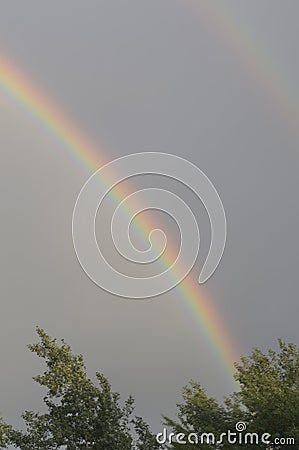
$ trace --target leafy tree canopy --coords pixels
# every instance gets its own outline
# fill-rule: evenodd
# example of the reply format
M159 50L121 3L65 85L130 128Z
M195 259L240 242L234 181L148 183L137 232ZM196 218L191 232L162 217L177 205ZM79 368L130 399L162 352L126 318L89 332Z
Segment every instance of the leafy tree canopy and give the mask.
M14 446L22 450L54 450L59 449L74 450L155 450L159 447L147 424L140 418L133 416L134 400L130 396L121 407L119 394L112 391L109 381L104 375L96 373L96 384L88 377L82 356L73 354L69 345L63 339L60 344L56 339L52 338L41 329L37 327L37 333L40 339L38 343L29 345L30 350L45 361L46 369L42 375L36 375L33 379L47 390L44 399L46 410L45 414L29 411L25 411L22 416L25 422L26 428L24 432L7 428L4 434Z
M39 342L28 346L30 350L45 361L46 369L42 374L34 377L35 381L47 390L44 397L45 413L25 411L22 416L25 422L25 431L15 430L0 420L0 447L4 449L11 445L21 450L157 450L162 448L174 450L180 448L187 450L204 449L260 449L269 450L286 449L299 450L299 351L297 346L278 340L279 348L277 352L270 350L265 353L258 349L254 349L250 356L241 358L241 362L236 365L236 379L239 383L240 390L224 400L223 404L210 397L199 383L192 381L182 390L183 401L178 406L178 416L176 420L164 416L167 435L165 442L158 441L142 418L134 416L134 401L131 396L121 405L119 393L112 391L110 383L104 375L97 373L95 382L88 378L82 355L74 355L69 345L64 340L60 342L46 334L41 328L37 328ZM232 442L227 438L229 429L238 438L242 434L242 441ZM192 441L184 444L175 441L175 436L180 435L180 440L192 435ZM246 426L246 430L235 430L238 422ZM266 442L261 441L261 435L267 434ZM170 443L168 440L170 433L174 433ZM295 443L288 442L289 437L293 439ZM259 436L258 443L253 437ZM245 440L246 433L250 437ZM196 442L194 436L200 440Z
M269 350L265 355L260 349L254 349L249 358L243 357L240 363L236 365L236 379L240 385L240 391L225 399L224 404L219 404L215 399L208 396L200 384L192 381L183 390L183 402L178 405L178 421L173 420L168 417L164 417L165 423L175 435L182 432L186 437L191 433L195 433L200 436L204 433L213 433L217 438L229 430L236 432L236 422L243 422L247 428L242 433L243 440L241 444L231 443L223 438L223 442L218 444L218 448L227 449L233 448L290 449L299 449L299 351L296 346L279 340L279 351ZM208 441L206 434L198 444L188 443L183 446L184 450L197 449L216 449L211 437ZM250 441L250 434L246 443L244 438L246 433L256 433L261 437L265 432L270 434L271 444L260 442L256 446L256 440ZM174 442L166 447L172 449L182 448L182 444ZM295 439L295 444L288 443L287 438Z

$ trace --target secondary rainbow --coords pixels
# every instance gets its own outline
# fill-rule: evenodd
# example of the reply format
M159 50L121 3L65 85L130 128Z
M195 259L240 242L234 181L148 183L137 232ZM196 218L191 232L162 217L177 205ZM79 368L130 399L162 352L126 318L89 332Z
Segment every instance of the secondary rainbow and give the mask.
M78 129L54 103L43 93L15 66L6 58L0 56L0 89L21 106L24 110L28 112L48 131L63 144L64 148L83 165L93 172L109 161L105 157L103 150L99 151ZM203 289L192 276L187 276L180 284L177 289L190 311L199 331L207 340L221 364L229 380L233 381L234 363L238 358L239 354L229 335L228 331L213 304L212 299L205 294ZM115 201L118 202L130 193L129 188L116 188ZM144 222L140 217L138 227L146 237L152 225ZM163 263L167 267L173 259L172 248L163 256ZM109 179L101 181L109 187Z
M269 56L266 50L256 40L246 23L241 19L233 9L233 3L217 1L209 1L187 0L185 4L196 13L198 17L202 17L207 25L213 32L230 50L234 58L240 62L248 77L261 87L263 93L267 93L269 97L283 117L285 121L292 129L293 134L299 137L299 99L294 85L292 86L279 65L275 63Z

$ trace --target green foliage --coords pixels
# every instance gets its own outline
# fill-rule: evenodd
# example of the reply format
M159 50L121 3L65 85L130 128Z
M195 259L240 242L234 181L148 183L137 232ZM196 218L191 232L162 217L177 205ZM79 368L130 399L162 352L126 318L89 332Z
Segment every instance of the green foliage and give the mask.
M48 390L44 400L47 411L43 414L27 411L22 416L26 425L26 431L12 430L10 434L10 440L14 445L22 450L54 450L62 448L69 450L146 450L158 448L154 441L154 437L150 432L148 426L139 418L132 418L134 402L130 396L121 407L119 394L112 391L108 379L98 372L96 376L96 383L87 377L86 370L82 356L73 354L69 345L62 340L61 344L46 334L42 329L38 328L37 332L41 342L29 346L30 350L45 361L46 369L44 373L35 377L33 379ZM132 428L135 424L137 439L132 438Z
M156 440L156 436L151 433L148 424L140 417L136 417L133 421L133 422L138 438L136 445L136 450L156 450L160 449L160 447L157 442Z
M0 417L0 448L3 449L8 445L9 441L8 436L10 432L11 428L7 424L6 425Z
M73 355L69 345L63 340L59 342L48 335L41 329L37 328L39 342L28 346L30 350L45 361L46 369L42 374L34 377L35 381L47 390L44 399L45 413L25 411L22 416L25 422L25 431L15 430L0 420L0 448L5 449L10 444L21 450L157 450L161 447L142 418L133 416L135 402L131 396L121 405L119 393L112 391L110 383L104 375L97 373L95 382L88 378L82 355ZM241 358L240 364L236 364L236 379L240 385L240 390L224 400L223 404L208 396L200 384L192 381L182 391L183 402L178 405L178 420L163 417L169 433L182 433L186 436L194 432L197 436L212 433L217 439L229 430L236 432L236 423L240 421L246 423L246 433L255 433L261 436L265 433L271 435L272 444L244 442L232 443L225 438L220 444L216 445L206 439L202 442L183 445L184 450L237 449L291 450L299 449L299 352L297 346L279 341L279 352L270 350L265 354L255 348L250 356ZM273 443L275 438L291 438L295 438L295 445ZM180 443L166 443L163 448L175 450L183 447Z
M187 436L191 433L195 433L199 436L203 433L212 433L216 436L220 436L221 433L231 427L231 422L235 420L231 415L231 408L220 405L215 398L209 397L199 383L192 381L182 390L183 403L178 405L178 417L179 421L177 422L167 417L164 417L165 423L175 434L182 433ZM166 447L170 449L183 449L187 450L204 449L215 449L215 446L209 444L204 441L203 443L195 444L188 443L183 445L174 442Z
M259 445L251 444L232 444L225 442L219 444L218 448L227 449L245 448L250 449L256 448L267 449L299 449L299 352L296 346L292 344L287 344L279 340L279 352L269 350L265 355L258 349L254 349L249 358L241 357L241 363L236 365L236 379L240 384L240 391L225 400L222 406L213 398L208 397L205 391L198 383L192 382L183 389L183 402L178 405L178 422L164 416L165 424L176 434L182 432L187 436L190 432L200 435L204 433L212 433L217 437L229 430L236 431L235 426L238 421L244 421L247 427L245 433L258 433L260 437L265 433L269 433L273 443L275 438L287 438L291 437L295 439L295 445L266 444L259 441ZM215 449L215 445L204 443L183 445L184 450L199 449ZM182 445L174 442L166 448L173 449L182 448Z
M246 408L249 413L249 428L261 433L265 430L270 433L273 437L294 437L299 445L299 349L294 345L285 343L279 339L279 353L269 349L268 354L264 354L258 349L254 350L249 358L241 358L241 364L236 365L237 371L236 378L239 382L241 386L239 397L240 401ZM289 447L294 449L294 445Z

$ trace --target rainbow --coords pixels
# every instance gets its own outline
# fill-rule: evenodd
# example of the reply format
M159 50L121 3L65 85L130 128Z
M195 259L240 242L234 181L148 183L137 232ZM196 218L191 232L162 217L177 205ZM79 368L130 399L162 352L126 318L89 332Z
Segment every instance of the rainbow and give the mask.
M220 37L221 41L228 47L233 55L240 63L247 76L257 83L268 96L275 106L279 106L279 111L283 117L285 122L291 127L295 136L299 137L299 116L298 97L280 67L271 59L267 53L257 41L244 22L237 17L230 4L219 1L209 1L187 0L186 5L195 12L197 16L203 17L208 27L212 30L215 35Z
M49 132L62 143L65 149L82 164L93 172L106 163L103 150L99 152L96 148L63 113L61 109L55 104L43 93L16 67L6 58L0 56L0 89L34 118ZM228 331L213 304L212 299L207 296L196 280L190 274L178 285L177 290L191 314L192 319L201 333L207 340L210 346L214 351L215 356L221 365L229 381L233 382L234 363L238 358L239 354L229 335ZM148 236L148 232L152 229L152 225L140 219L138 226L144 237ZM122 187L116 189L115 199L117 203L131 191ZM163 256L163 263L167 267L173 260L173 252L171 248ZM109 187L109 180L107 179L102 182Z

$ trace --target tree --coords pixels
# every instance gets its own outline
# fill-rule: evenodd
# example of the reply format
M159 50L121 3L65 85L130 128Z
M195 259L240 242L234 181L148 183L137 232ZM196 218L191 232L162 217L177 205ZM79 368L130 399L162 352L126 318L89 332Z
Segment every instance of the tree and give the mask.
M200 384L192 381L183 390L183 402L178 405L178 422L164 416L165 423L170 429L167 436L172 432L176 435L181 432L186 436L192 436L193 442L183 446L185 450L200 448L201 449L213 449L217 448L228 449L232 448L291 449L299 449L299 349L294 345L285 343L279 339L279 351L268 350L266 354L255 348L250 356L241 358L241 363L236 365L236 379L240 384L240 391L225 399L223 404L219 404L215 399L208 396ZM241 434L241 442L233 443L234 435L230 441L227 436L220 439L221 433L237 432L236 436L239 440L239 434L236 429L237 422L242 422L241 426L246 427ZM173 442L166 447L172 449L182 448L182 444ZM213 436L219 441L218 446L213 443ZM287 438L294 438L295 444L288 442ZM189 433L195 433L198 438L198 445L194 436ZM264 440L260 439L264 434ZM259 437L257 442L256 435Z
M1 417L0 420L0 447L1 449L6 448L9 442L8 439L8 435L10 431L11 428L6 424L4 422Z
M131 396L121 405L119 393L112 391L110 383L104 375L97 373L95 382L88 378L82 355L74 355L70 347L63 339L61 343L47 335L42 329L37 328L39 343L28 346L30 350L43 359L47 369L33 379L46 389L44 400L46 413L25 411L22 416L25 422L25 431L15 430L0 420L0 448L6 448L11 444L21 450L157 450L161 448L174 449L181 448L184 440L184 450L205 449L253 449L257 448L266 450L291 449L299 449L299 351L297 347L279 340L279 348L277 352L270 350L265 354L260 349L254 349L250 356L241 358L241 362L236 365L236 379L240 385L240 390L224 400L222 404L208 395L199 383L192 381L182 390L183 401L178 407L178 420L173 420L164 416L165 424L168 428L164 443L164 430L158 441L142 418L134 416L134 401ZM179 438L179 442L167 442L171 432ZM238 422L246 430L235 428ZM293 438L296 443L288 442L288 438Z
M247 411L251 427L257 432L262 433L264 429L271 434L272 438L286 438L292 436L296 439L297 444L299 444L299 350L294 344L287 344L279 339L279 353L269 349L268 354L263 354L259 349L255 349L250 358L241 358L241 364L236 365L237 371L236 379L240 382L241 388L239 395L239 401L243 404ZM275 448L287 447L277 445ZM294 449L294 445L289 447Z
M57 340L52 338L41 329L37 327L37 333L41 342L29 346L30 350L45 361L46 369L44 373L35 377L33 379L48 390L43 400L47 410L43 415L37 412L27 411L22 415L26 426L26 431L14 430L9 430L7 434L12 445L23 450L56 450L60 449L75 450L146 450L158 449L159 447L147 424L140 418L133 417L134 401L132 397L128 398L122 407L120 403L120 397L118 393L112 391L108 379L100 373L96 373L96 384L88 377L82 355L74 355L69 345L62 340L60 345Z

